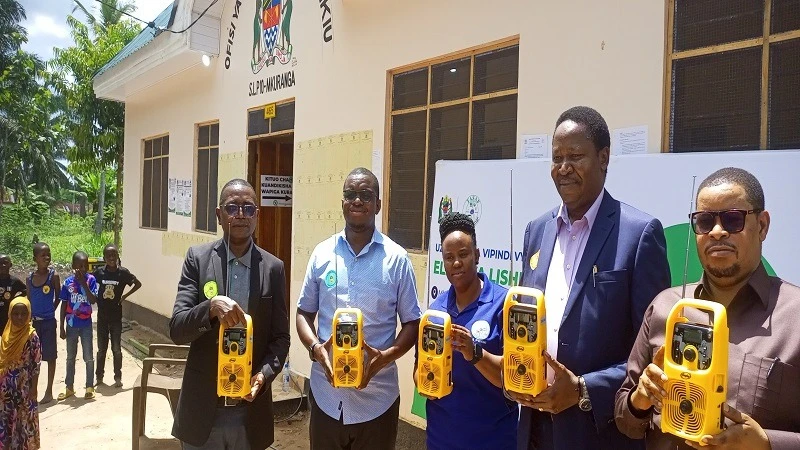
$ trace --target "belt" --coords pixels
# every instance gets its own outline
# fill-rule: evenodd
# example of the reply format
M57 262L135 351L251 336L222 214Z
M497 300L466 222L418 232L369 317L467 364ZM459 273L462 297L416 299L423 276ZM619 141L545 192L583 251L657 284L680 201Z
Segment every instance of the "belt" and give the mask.
M218 397L217 407L239 407L247 405L248 402L245 400L240 398L226 397Z

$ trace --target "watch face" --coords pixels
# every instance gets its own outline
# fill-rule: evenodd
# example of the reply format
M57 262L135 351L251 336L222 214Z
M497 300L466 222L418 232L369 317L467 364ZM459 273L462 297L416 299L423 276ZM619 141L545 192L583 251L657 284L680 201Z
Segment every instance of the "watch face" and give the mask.
M590 411L592 408L591 401L588 399L583 398L585 399L580 399L579 404L579 408L583 411Z

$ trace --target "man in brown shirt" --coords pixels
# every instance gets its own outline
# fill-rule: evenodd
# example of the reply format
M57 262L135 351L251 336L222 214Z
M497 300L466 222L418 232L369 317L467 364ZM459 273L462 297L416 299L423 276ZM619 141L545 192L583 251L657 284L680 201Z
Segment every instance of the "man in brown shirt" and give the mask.
M752 174L738 168L725 168L713 173L700 184L697 197L697 211L690 216L696 237L698 255L704 271L701 281L686 288L694 298L717 301L726 307L729 327L729 348L727 404L723 409L728 427L720 435L703 437L704 447L661 432L661 408L666 378L663 371L665 327L666 319L672 307L681 297L681 288L668 289L658 295L648 309L627 364L627 377L616 395L615 420L620 431L632 438L646 438L647 449L771 449L800 449L800 335L797 318L800 305L800 288L768 274L761 260L762 243L766 238L770 222L769 213L764 210L764 195L760 183ZM686 307L684 313L690 321L707 322L707 314Z

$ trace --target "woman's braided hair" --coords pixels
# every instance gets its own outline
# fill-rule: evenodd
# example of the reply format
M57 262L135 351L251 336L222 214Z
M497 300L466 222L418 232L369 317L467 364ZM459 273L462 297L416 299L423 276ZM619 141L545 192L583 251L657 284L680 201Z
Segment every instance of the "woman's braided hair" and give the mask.
M477 243L474 222L470 216L459 212L448 214L439 219L439 231L442 242L446 236L455 231L460 231L471 236L473 241L473 244L477 246Z

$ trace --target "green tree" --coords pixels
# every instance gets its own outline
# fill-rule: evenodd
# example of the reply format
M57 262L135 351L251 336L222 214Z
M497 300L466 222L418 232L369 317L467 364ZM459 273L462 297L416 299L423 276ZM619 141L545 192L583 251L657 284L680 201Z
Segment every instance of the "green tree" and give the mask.
M4 72L8 62L8 58L18 50L20 46L26 39L26 30L21 25L21 21L26 18L24 8L15 0L0 0L0 73Z
M80 0L74 0L75 6L73 12L79 9L86 15L89 25L99 25L101 29L106 30L108 26L120 23L126 14L134 13L136 8L134 4L130 2L126 2L115 0L105 1L99 5L100 11L100 20L97 19L85 6Z
M67 17L74 45L64 49L55 49L52 65L60 74L57 91L65 97L65 127L73 145L67 149L67 158L101 174L100 182L95 233L101 234L104 220L106 168L117 166L117 193L121 194L122 159L124 135L124 104L95 98L93 87L93 76L139 32L139 26L128 20L120 20L122 15L104 14L101 21L96 20L81 4L78 8L84 10L89 18L87 26L72 15ZM121 209L121 195L117 195L117 206L114 214L119 216ZM119 243L119 221L115 219L115 241ZM125 5L118 1L120 9L126 9Z
M22 50L19 46L27 40L26 31L18 22L25 18L25 11L15 0L0 0L0 107L0 198L4 198L8 189L12 189L18 198L29 198L28 191L30 185L41 194L55 195L66 180L63 166L57 161L63 155L63 134L56 114L55 97L48 87L50 79L42 62L33 55Z

